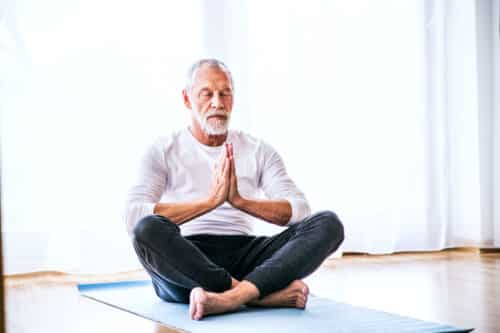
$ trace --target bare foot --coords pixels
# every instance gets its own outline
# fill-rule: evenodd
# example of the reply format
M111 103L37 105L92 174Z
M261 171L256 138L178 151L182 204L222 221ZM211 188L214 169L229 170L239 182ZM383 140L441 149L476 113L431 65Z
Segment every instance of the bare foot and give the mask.
M284 289L278 291L267 296L260 300L252 301L249 305L257 306L274 307L294 307L304 309L306 305L308 299L309 289L307 285L301 280L294 280L289 286Z
M199 320L207 315L212 314L227 312L234 310L238 307L226 297L224 295L206 291L200 287L197 287L192 290L190 294L190 315L193 320Z

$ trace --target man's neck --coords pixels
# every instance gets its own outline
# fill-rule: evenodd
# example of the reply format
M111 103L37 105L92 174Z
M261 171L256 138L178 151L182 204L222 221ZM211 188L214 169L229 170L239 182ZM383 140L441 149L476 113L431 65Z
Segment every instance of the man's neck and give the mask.
M227 131L225 134L219 135L209 135L204 132L199 126L195 126L191 125L188 129L195 138L196 140L205 145L210 146L219 146L223 145L226 140L228 133Z

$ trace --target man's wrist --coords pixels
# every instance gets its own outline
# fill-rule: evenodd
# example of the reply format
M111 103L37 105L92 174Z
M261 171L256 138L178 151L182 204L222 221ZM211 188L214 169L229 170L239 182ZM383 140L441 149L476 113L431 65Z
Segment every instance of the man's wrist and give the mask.
M217 208L218 204L215 198L209 197L203 201L208 210L210 211L216 208Z
M247 200L240 196L236 196L238 197L233 198L230 203L234 208L241 209L244 207Z

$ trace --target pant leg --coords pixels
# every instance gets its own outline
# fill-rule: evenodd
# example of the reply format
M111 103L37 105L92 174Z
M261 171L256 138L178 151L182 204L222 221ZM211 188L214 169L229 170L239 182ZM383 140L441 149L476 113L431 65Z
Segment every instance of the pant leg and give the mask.
M140 261L151 277L157 296L166 301L188 303L191 289L200 286L206 290L220 292L230 289L231 285L231 276L225 269L216 265L195 246L188 240L181 235L179 227L164 216L158 215L149 215L139 221L133 232L133 244Z
M318 268L324 260L340 246L344 239L344 231L343 226L336 214L330 211L322 211L308 217L301 222L289 227L284 231L272 237L258 237L243 250L235 269L235 276L244 275L243 279L252 282L259 289L261 298L269 294L284 288L294 280L304 278Z

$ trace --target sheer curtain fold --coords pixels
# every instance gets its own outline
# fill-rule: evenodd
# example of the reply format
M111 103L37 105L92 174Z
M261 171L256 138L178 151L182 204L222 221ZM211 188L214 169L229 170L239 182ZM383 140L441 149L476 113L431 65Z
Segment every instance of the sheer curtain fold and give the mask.
M492 97L491 95L492 103L491 132L492 143L491 147L492 157L492 180L493 186L491 200L491 213L493 224L492 229L493 247L500 247L500 170L500 94L497 93L500 91L500 0L493 0L491 3L491 8L485 8L490 10L492 25L485 29L491 33L491 58L492 68L489 70L492 76Z
M492 148L493 152L493 196L492 200L493 218L494 239L493 244L496 247L500 247L500 170L500 143L500 94L495 92L500 91L500 0L494 0L492 13L493 19L492 33L493 75L493 134L492 132L493 142Z
M139 268L121 217L125 193L144 147L156 137L186 125L188 118L180 96L186 67L195 59L206 56L220 57L233 71L236 87L233 127L243 129L271 143L283 157L289 173L309 199L313 210L333 209L345 223L347 236L341 251L380 253L439 249L458 246L500 247L500 93L499 0L465 1L418 0L396 1L295 0L287 2L199 0L173 4L154 0L124 2L117 13L115 4L109 1L50 0L50 5L29 0L4 2L0 9L1 114L3 227L7 274L41 270L98 273ZM256 219L255 232L269 234L279 230Z
M476 22L474 2L426 1L425 35L427 86L427 124L428 138L426 144L429 153L427 157L428 163L429 194L427 201L429 206L427 220L431 229L441 234L434 244L436 248L479 245L481 227L479 150L480 146L479 129L477 55Z

